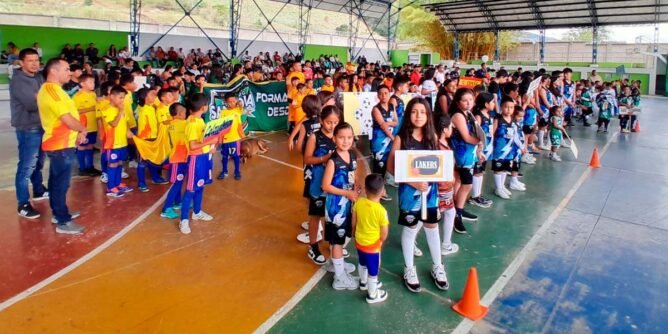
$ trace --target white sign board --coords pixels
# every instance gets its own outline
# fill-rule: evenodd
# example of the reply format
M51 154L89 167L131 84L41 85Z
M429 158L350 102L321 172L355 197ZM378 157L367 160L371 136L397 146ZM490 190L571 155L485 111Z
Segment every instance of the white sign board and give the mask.
M414 182L441 182L454 181L454 160L452 151L432 150L401 150L395 152L395 182L401 183Z

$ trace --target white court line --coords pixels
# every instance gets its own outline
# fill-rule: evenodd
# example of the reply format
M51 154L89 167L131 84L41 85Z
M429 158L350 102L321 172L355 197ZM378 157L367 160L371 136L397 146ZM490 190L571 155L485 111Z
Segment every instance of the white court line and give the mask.
M505 270L501 275L489 289L482 298L480 302L485 305L490 306L510 280L517 272L526 259L529 253L535 249L538 243L548 231L577 191L588 177L593 168L587 167L587 168L545 222L538 230ZM477 322L464 318L451 334L461 334L468 333ZM601 151L599 157L603 156L613 141L618 136L619 132L615 132L611 137Z
M263 155L257 155L260 157L274 162L288 167L293 168L298 170L303 171L303 168L298 166L287 163L280 160L276 159Z
M72 271L85 263L110 246L129 232L136 226L155 211L164 201L167 195L167 191L166 193L146 211L112 237L94 249L66 267L55 273L49 277L15 296L1 303L0 304L0 312L20 301L24 299Z
M280 308L275 313L253 332L255 334L263 334L268 331L300 302L316 285L324 276L326 272L325 268L320 268L294 296Z

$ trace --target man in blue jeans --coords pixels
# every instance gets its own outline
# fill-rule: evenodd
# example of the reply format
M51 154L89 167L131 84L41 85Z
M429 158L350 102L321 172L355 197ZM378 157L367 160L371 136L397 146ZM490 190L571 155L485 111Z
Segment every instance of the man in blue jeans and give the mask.
M18 215L30 219L36 219L40 217L40 213L32 207L28 188L30 181L33 186L33 200L39 200L48 198L48 193L43 184L42 170L44 163L44 154L41 148L41 144L43 132L40 121L36 98L37 93L43 82L43 78L39 72L39 55L33 48L22 49L19 55L20 69L15 69L10 85L10 96L11 124L16 130L19 157L15 182L15 186L18 205Z
M87 143L87 137L86 127L79 122L79 114L73 101L63 89L62 85L70 80L70 65L64 60L55 58L48 61L44 69L46 80L37 94L37 103L41 122L44 133L42 140L42 148L50 159L49 178L48 182L50 194L49 199L53 217L52 221L56 226L56 233L73 234L80 234L84 232L84 227L72 221L79 215L69 211L66 202L67 194L70 184L77 145Z

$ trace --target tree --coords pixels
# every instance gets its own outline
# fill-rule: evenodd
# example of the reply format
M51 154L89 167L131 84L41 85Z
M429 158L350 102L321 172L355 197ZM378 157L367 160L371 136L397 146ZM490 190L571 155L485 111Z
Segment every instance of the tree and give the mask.
M572 28L561 37L567 41L578 41L591 42L593 39L593 32L592 28ZM610 38L610 32L604 27L598 27L598 41L601 42L608 41Z

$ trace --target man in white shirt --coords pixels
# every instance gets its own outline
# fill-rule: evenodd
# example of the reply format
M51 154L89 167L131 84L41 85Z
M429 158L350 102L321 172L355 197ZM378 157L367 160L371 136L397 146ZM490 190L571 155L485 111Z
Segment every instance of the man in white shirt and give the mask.
M598 75L597 74L596 70L592 70L591 75L589 76L589 80L592 84L596 84L594 83L598 82L602 83L603 81L603 79Z
M434 80L439 84L443 84L444 80L445 82L445 77L446 73L445 69L443 65L438 65L436 68L436 72L434 76Z

